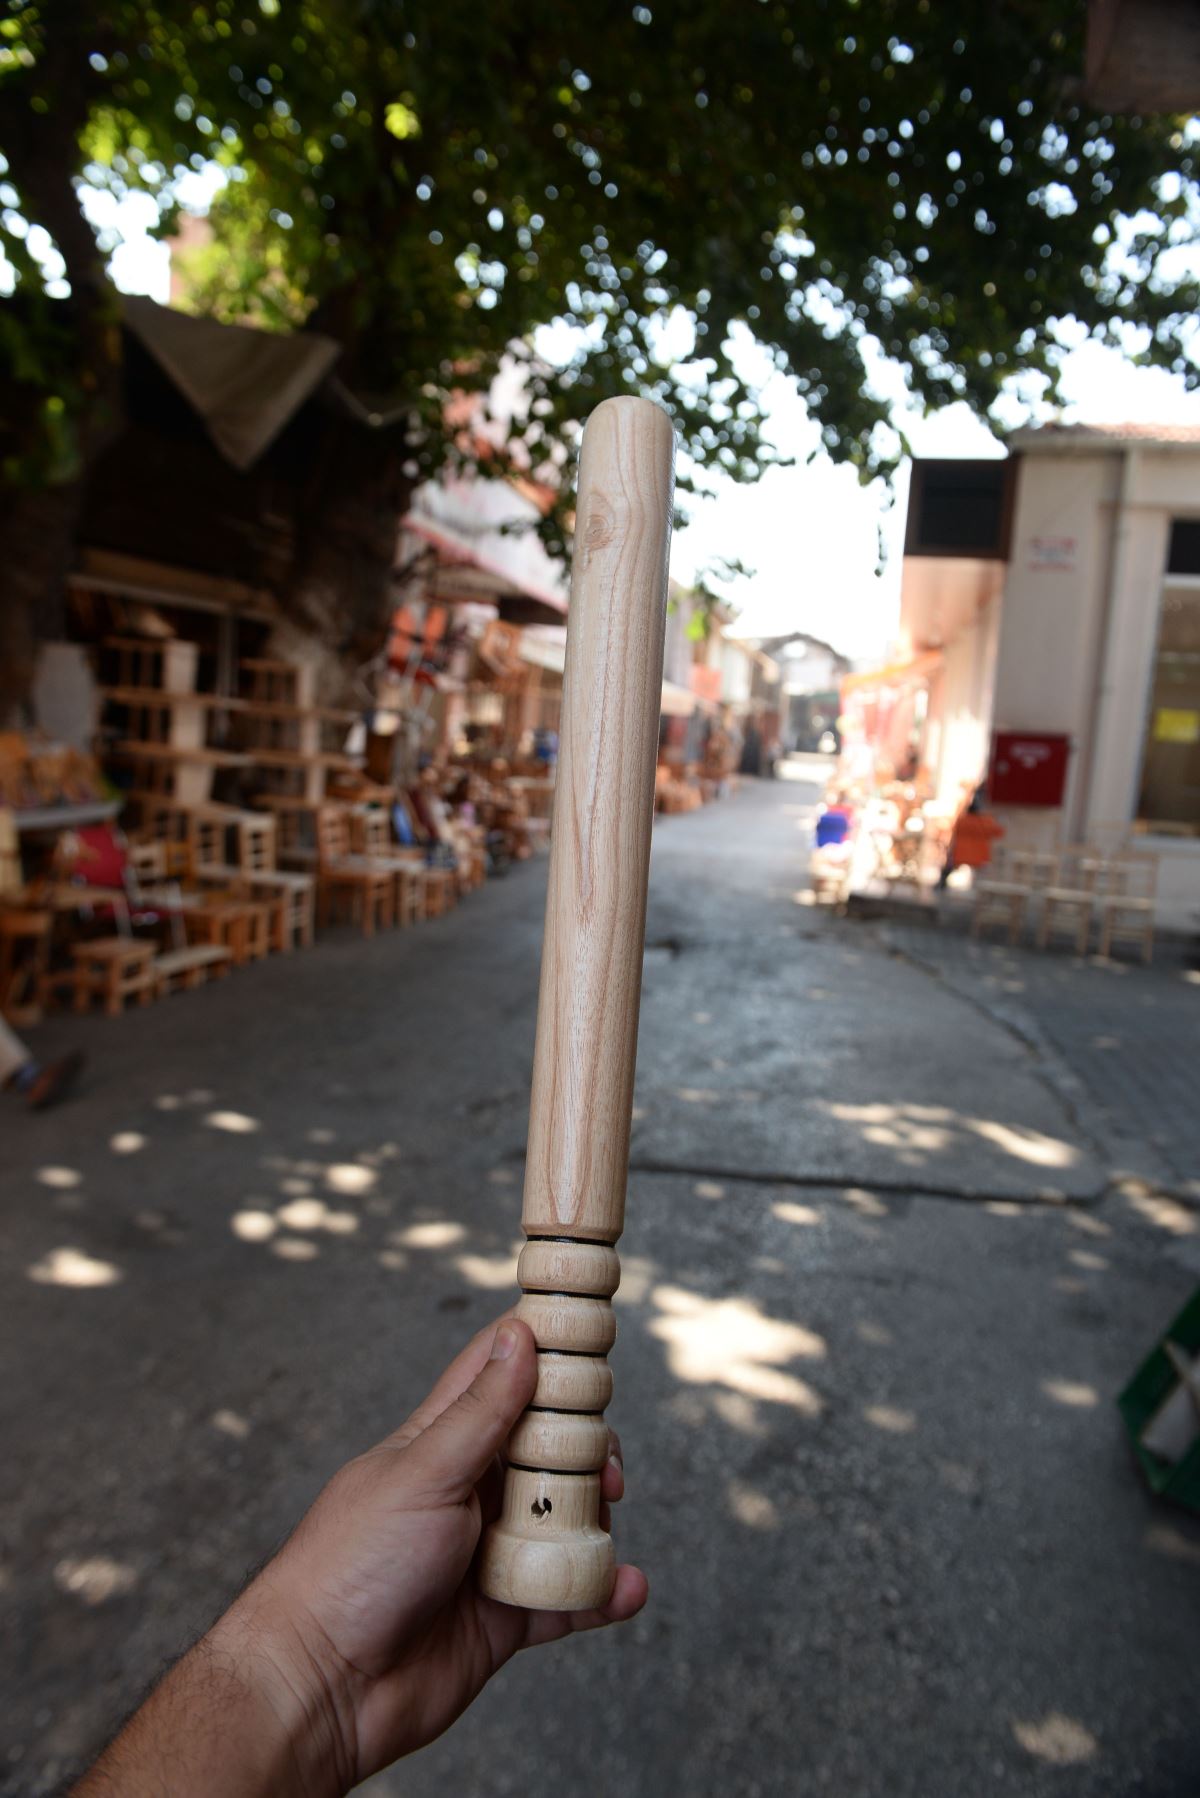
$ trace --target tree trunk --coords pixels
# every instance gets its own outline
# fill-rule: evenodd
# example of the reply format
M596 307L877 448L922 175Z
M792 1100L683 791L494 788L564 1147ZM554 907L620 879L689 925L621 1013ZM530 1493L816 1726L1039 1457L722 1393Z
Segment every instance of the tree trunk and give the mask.
M11 727L26 721L39 641L62 635L65 625L65 581L69 571L83 492L82 480L50 487L9 490L1 513L5 553L0 582L0 726Z

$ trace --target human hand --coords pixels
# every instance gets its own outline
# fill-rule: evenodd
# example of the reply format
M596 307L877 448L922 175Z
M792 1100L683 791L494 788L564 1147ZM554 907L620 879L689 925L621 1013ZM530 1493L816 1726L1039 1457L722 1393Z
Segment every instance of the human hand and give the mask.
M491 1601L478 1590L473 1563L483 1527L499 1513L503 1477L499 1451L537 1384L536 1349L529 1327L509 1317L479 1333L440 1378L431 1393L398 1431L336 1473L282 1550L212 1632L235 1664L252 1666L271 1695L271 1709L304 1744L295 1757L299 1780L288 1792L342 1791L438 1736L468 1706L493 1674L518 1650L633 1617L647 1599L646 1579L635 1567L619 1567L612 1597L602 1609L570 1613L529 1612ZM602 1523L624 1490L619 1445L615 1437L602 1479Z

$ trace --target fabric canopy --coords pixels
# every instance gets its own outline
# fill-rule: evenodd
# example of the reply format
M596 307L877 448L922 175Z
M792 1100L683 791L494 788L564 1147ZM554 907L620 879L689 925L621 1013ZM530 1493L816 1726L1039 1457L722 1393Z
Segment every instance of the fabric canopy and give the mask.
M315 333L277 334L195 317L140 296L130 296L123 301L126 325L202 419L217 448L228 461L241 470L251 467L329 372L342 350L335 341Z

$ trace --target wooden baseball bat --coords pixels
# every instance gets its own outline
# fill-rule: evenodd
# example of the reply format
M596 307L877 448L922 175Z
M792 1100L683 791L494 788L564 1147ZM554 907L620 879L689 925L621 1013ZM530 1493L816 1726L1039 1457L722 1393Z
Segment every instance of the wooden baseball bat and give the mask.
M674 432L667 414L649 401L630 397L603 401L587 423L581 455L561 723L522 1219L527 1241L517 1268L523 1295L515 1311L535 1332L539 1373L535 1397L509 1437L503 1512L484 1539L481 1588L497 1600L527 1608L576 1609L604 1603L612 1592L615 1565L610 1536L599 1524L600 1474L609 1453L604 1411L613 1387L605 1356L617 1333L611 1299L620 1279L615 1243L623 1230L659 722L673 485Z

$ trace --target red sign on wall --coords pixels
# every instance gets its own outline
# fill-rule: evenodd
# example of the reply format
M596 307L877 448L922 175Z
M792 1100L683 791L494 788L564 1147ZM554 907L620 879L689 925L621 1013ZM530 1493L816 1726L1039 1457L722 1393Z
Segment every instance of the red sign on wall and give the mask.
M1068 736L1062 734L1007 732L996 732L994 738L988 785L989 803L997 805L1055 808L1062 805L1070 743Z

